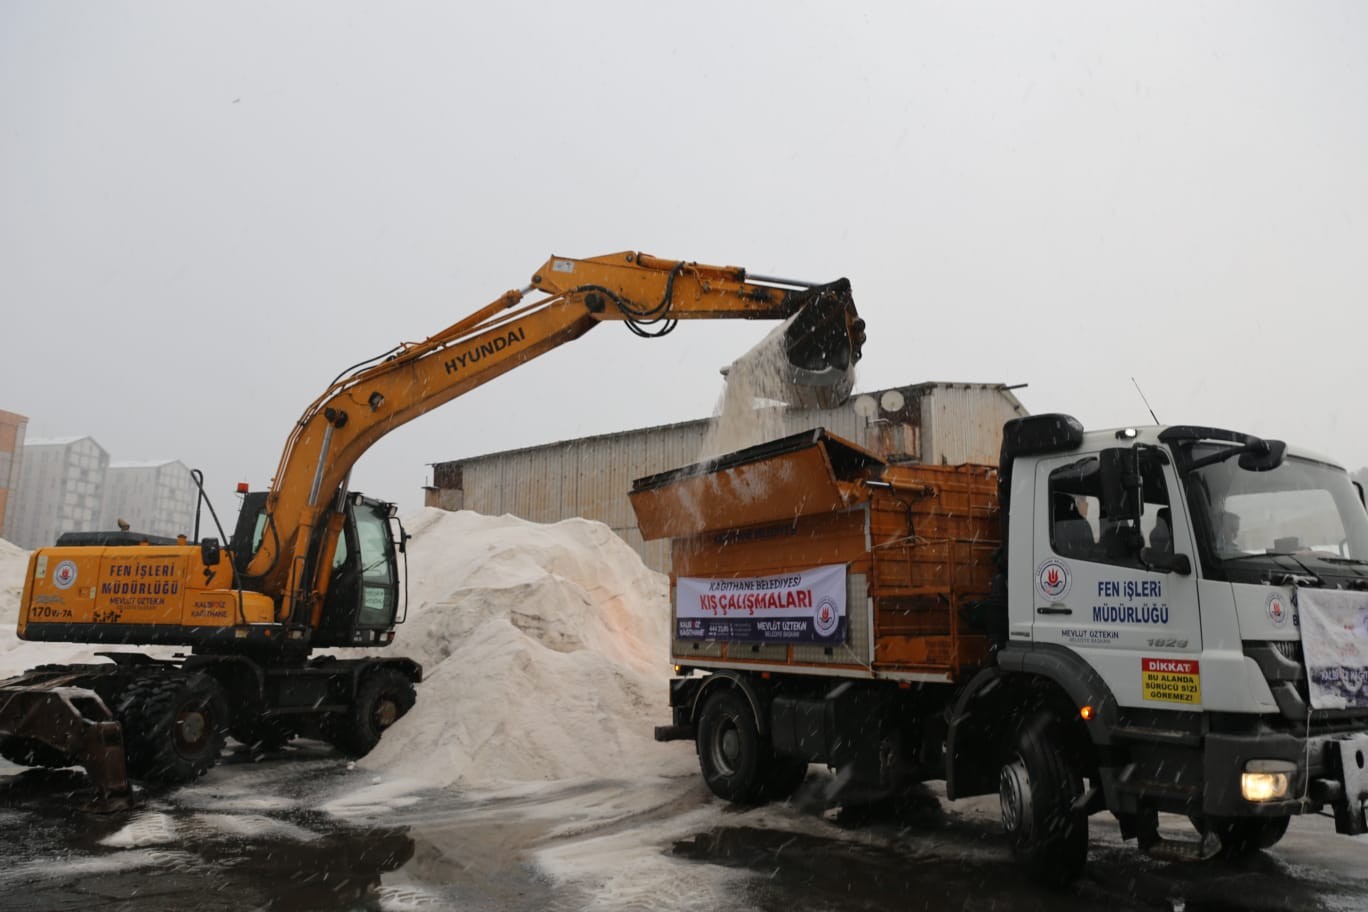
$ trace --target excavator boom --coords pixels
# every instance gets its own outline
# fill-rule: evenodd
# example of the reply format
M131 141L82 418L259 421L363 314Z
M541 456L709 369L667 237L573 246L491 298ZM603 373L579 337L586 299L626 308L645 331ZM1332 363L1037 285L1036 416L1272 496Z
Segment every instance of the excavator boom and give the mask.
M552 257L535 272L527 289L508 292L475 313L422 342L402 345L377 362L337 381L305 411L290 436L265 505L269 530L245 569L254 589L278 598L277 621L316 624L321 598L327 587L325 562L310 560L310 555L329 554L337 532L325 530L320 547L310 547L358 458L386 433L531 359L576 338L605 321L625 322L634 333L648 337L667 334L679 319L763 319L788 321L778 337L792 368L784 379L789 402L834 405L845 396L863 341L863 324L856 313L847 281L803 288L746 281L745 269L665 260L631 251L588 259ZM525 302L531 291L545 292L546 298Z

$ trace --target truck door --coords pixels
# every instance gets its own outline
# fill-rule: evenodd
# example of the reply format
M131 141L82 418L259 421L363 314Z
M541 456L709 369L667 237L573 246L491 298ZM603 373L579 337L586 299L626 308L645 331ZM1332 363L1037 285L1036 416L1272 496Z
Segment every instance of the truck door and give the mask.
M1158 568L1172 565L1172 555L1196 556L1181 497L1170 495L1181 490L1166 453L1146 446L1134 451L1141 489L1134 496L1141 504L1137 534L1133 516L1108 516L1108 507L1116 513L1115 496L1105 496L1100 454L1045 458L1037 464L1034 527L1034 642L1056 644L1076 652L1102 675L1122 705L1152 708L1187 709L1200 705L1200 654L1202 646L1196 575Z

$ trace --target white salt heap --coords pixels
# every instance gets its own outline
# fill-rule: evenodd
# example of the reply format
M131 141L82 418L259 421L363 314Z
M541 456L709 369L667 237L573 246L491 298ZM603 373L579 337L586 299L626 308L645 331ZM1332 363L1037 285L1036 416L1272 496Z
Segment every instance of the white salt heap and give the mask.
M19 606L30 553L0 538L0 681L36 665L48 663L67 663L94 660L93 652L101 647L82 644L32 643L19 640L16 631Z
M601 523L575 519L545 526L513 518L427 509L409 523L410 613L391 651L421 661L425 672L416 707L390 730L361 766L430 785L487 786L527 780L636 776L681 771L693 760L674 746L653 741L653 726L668 722L668 579L646 568L634 552Z
M17 613L29 556L29 552L16 546L4 539L0 539L0 621L12 626L17 620Z
M425 667L416 705L359 765L411 786L489 786L550 779L606 778L683 773L693 765L691 752L653 741L653 726L668 722L668 578L647 569L636 554L603 524L577 519L544 526L518 519L428 509L410 518L408 555L410 608L392 646L376 654L412 657ZM42 663L80 661L102 646L18 642L14 629L28 553L0 540L0 679Z

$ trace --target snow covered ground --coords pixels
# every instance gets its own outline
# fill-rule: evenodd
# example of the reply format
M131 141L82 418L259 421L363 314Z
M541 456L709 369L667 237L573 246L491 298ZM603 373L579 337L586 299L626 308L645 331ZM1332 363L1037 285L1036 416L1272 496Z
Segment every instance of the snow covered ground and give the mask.
M827 804L825 775L816 770L792 802L755 809L729 808L706 792L689 745L654 743L652 726L667 721L667 584L602 524L576 520L545 526L514 519L429 510L410 518L410 614L390 651L418 659L426 669L417 704L364 760L352 764L318 742L302 740L265 762L235 749L204 779L181 789L143 792L141 807L124 815L94 816L75 811L71 792L85 786L79 772L21 771L0 761L0 826L12 837L0 843L0 907L7 909L309 909L656 910L929 909L1319 909L1328 912L1368 908L1365 841L1337 837L1324 819L1297 820L1281 846L1238 867L1168 865L1141 857L1105 816L1093 817L1092 863L1085 880L1066 896L1038 892L1015 872L1000 836L995 798L950 804L930 788L918 804L875 819ZM28 555L0 541L0 677L43 662L82 660L92 648L18 642L13 625Z

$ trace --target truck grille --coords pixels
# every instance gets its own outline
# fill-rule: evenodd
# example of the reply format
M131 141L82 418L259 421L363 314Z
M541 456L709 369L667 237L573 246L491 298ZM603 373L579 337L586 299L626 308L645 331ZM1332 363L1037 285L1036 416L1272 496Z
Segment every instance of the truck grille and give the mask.
M1289 640L1278 640L1276 641L1268 641L1268 645L1281 654L1286 659L1302 664L1302 649L1299 641Z

